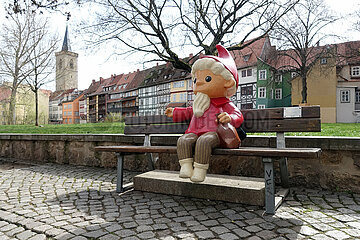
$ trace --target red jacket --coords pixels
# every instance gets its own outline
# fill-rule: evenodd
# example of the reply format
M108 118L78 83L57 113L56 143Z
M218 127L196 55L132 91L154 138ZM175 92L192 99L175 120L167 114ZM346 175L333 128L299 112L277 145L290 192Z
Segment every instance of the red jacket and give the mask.
M207 132L216 132L217 129L216 114L226 112L230 115L231 119L231 124L236 128L240 127L243 122L243 117L241 113L237 107L227 98L223 97L224 98L214 98L210 99L211 101L210 106L201 117L196 117L193 115L193 111L192 107L182 108L175 108L173 112L173 122L180 122L185 121L191 119L189 126L185 133L194 133L199 136Z

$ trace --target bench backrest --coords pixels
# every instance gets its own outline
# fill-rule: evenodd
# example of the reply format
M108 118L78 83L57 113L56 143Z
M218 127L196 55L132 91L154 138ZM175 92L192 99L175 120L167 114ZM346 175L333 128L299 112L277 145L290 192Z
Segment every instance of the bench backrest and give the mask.
M304 107L291 107L262 109L251 109L241 110L244 117L244 122L242 127L245 131L250 133L261 132L276 132L280 133L287 132L321 132L320 110L320 106L306 106ZM163 115L157 115L153 116L149 116L129 117L125 118L125 125L124 134L170 134L172 133L183 134L188 127L189 122L173 123L172 118L169 118Z

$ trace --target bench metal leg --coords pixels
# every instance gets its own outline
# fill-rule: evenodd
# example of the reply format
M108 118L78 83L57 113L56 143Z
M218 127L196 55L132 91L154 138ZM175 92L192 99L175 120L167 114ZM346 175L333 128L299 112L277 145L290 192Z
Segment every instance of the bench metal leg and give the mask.
M123 186L123 167L124 153L116 153L117 157L117 181L116 190L119 194L120 193L124 191Z
M288 171L287 158L281 158L280 160L279 158L280 175L281 179L281 183L282 187L287 188L289 188L290 184L289 183L289 176Z
M274 177L273 160L270 158L263 158L264 167L265 189L265 205L266 213L269 214L275 214L275 194Z

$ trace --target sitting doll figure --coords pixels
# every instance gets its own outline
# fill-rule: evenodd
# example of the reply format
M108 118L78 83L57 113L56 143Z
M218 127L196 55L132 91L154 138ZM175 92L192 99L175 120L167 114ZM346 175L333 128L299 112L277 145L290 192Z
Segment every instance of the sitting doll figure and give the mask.
M226 49L222 45L217 45L218 52L218 56L204 56L193 64L192 68L193 90L195 97L192 107L182 108L178 107L174 108L167 108L165 113L168 117L172 117L174 122L180 122L191 119L189 126L184 135L179 138L177 144L177 152L181 168L179 176L182 178L189 178L194 182L200 182L204 181L209 164L212 149L218 146L220 142L218 134L216 132L218 125L218 121L222 123L230 123L236 128L240 127L243 121L243 117L240 111L234 104L230 102L229 98L236 93L238 82L238 75L236 66L232 57ZM195 145L195 153L192 152Z

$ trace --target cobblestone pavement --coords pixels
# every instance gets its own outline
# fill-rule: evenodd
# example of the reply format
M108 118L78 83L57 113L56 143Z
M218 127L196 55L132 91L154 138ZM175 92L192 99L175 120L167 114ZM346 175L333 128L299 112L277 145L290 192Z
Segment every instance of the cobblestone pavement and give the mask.
M115 192L115 169L108 169L61 165L48 164L19 169L0 170L0 239L29 239L33 240L44 239L72 239L76 240L87 239L198 239L300 239L360 239L360 195L341 192L334 192L306 189L293 189L290 195L274 216L263 216L263 209L255 207L217 201L213 201L132 191L120 195ZM129 182L135 173L126 172L126 181Z

